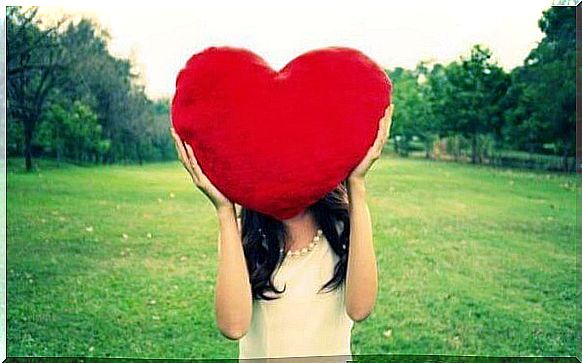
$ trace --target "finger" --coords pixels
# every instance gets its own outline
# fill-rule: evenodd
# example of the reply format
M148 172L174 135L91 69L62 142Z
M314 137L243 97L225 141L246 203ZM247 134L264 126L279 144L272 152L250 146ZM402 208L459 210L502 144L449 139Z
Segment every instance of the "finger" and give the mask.
M385 123L382 136L382 144L385 144L388 138L391 124L390 118L385 121Z
M376 146L384 143L386 135L387 121L387 120L384 116L380 121L376 140L375 142Z
M374 151L372 155L372 159L375 160L379 159L381 155L383 147L383 145L379 145Z
M191 151L189 151L189 146L186 142L182 142L182 146L184 149L186 154L187 166L191 176L194 182L197 186L201 186L201 180L200 176L197 171L195 165L195 160Z
M381 138L384 128L385 130L385 125L386 121L385 117L382 117L379 121L378 126L377 133L375 141L376 141Z
M170 130L171 134L175 141L178 140L179 140L179 136L176 132L174 128L171 127Z
M181 163L184 164L184 162L181 157L179 147L177 143L175 142L174 141L174 145L176 152L177 156Z
M171 130L175 141L175 145L180 159L183 165L195 180L195 176L193 175L193 171L186 151L184 147L183 143L175 131L173 129Z
M387 127L385 139L385 143L390 137L391 129L391 125L393 124L389 123L389 125Z
M388 123L391 124L392 122L393 115L394 111L394 105L392 105L387 109L386 116L384 116L388 119Z
M382 133L384 137L385 137L388 131L391 121L389 117L385 117L383 121L382 128Z
M384 141L383 140L384 144L389 137L392 123L392 119L393 109L394 109L393 105L391 105L387 108L386 112L384 129L384 137L383 135Z
M390 104L385 110L385 112L384 116L390 118L392 116L394 108L394 104Z
M173 128L170 128L170 132L173 140L176 146L177 146L178 142L177 142L179 138L175 132Z
M382 149L381 147L379 148L377 148L371 153L370 158L371 159L370 166L370 168L373 163L380 158Z
M382 148L383 142L383 136L381 132L380 132L377 137L372 146L371 147L369 152L372 154L375 154L378 150Z
M186 162L183 157L182 154L181 150L180 145L181 142L174 139L174 147L175 147L178 158L184 166L186 163Z
M179 136L175 131L176 130L172 129L172 133L179 155L181 159L186 164L188 160L186 151L183 145L183 143Z
M380 157L383 147L384 143L383 143L381 138L378 138L377 140L371 148L369 153L372 160L375 160Z
M178 139L177 145L178 151L180 155L180 158L185 167L187 168L190 173L191 171L191 169L188 157L185 149L181 141Z
M184 143L187 151L187 154L193 170L199 180L202 180L205 176L197 161L192 148L191 147L188 143Z
M181 148L182 142L179 136L172 127L171 129L170 127L171 134L173 138L179 156L182 157L183 153L181 152Z
M383 118L380 123L380 128L379 126L378 134L373 146L372 147L372 156L373 160L374 160L378 159L381 155L382 150L387 139L387 130L388 120L385 118Z

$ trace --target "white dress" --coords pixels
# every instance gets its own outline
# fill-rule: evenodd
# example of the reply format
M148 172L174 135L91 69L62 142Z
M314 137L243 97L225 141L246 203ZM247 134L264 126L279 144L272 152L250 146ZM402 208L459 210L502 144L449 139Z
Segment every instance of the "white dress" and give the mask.
M296 357L306 357L299 361L308 362L345 362L352 359L350 346L353 323L346 312L343 286L331 292L316 293L333 275L335 265L339 258L332 250L326 238L323 235L318 244L305 255L295 256L287 256L279 269L274 272L274 284L279 290L286 284L286 290L276 300L253 300L253 308L251 325L246 335L239 340L239 359L295 357L288 360L275 359L276 362L287 361L298 361ZM246 362L266 361L254 359Z

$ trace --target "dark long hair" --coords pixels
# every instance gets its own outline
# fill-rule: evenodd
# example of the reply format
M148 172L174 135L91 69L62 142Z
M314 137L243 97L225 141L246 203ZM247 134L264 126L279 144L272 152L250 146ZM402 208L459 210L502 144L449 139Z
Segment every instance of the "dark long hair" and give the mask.
M286 289L279 290L274 286L272 274L280 265L286 257L283 251L288 234L285 225L280 221L267 215L241 207L240 211L242 242L251 284L253 298L269 300L276 299L271 293L280 294ZM308 208L325 237L328 241L333 251L339 258L334 270L334 274L327 283L322 286L320 290L331 291L339 287L344 283L346 276L349 246L349 235L350 231L348 201L345 179L341 184ZM336 226L340 221L343 226L338 233Z

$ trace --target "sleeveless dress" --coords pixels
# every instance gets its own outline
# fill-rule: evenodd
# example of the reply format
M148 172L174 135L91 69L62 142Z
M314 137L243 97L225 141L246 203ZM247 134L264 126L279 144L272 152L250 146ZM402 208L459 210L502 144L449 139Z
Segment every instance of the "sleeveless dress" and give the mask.
M316 293L333 275L335 265L340 258L333 252L324 234L318 244L305 255L295 256L286 256L280 267L274 271L274 284L279 290L285 285L287 289L274 300L253 300L252 320L247 334L239 340L239 359L258 358L276 358L289 357L289 361L298 361L298 357L307 357L299 361L312 362L345 362L351 360L351 330L354 323L348 316L346 311L343 285L339 288L330 292ZM255 359L246 362L265 361ZM277 362L285 361L277 358Z

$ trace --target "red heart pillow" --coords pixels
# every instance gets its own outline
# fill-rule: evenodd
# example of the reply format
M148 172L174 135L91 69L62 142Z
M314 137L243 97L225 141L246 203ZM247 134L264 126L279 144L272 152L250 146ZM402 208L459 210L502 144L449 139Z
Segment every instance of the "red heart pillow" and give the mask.
M175 94L172 103L172 123L178 135L191 145L200 166L211 182L229 199L245 207L283 220L294 216L335 188L363 158L375 139L379 123L390 101L392 86L389 78L381 68L359 51L347 48L328 48L308 52L296 58L279 71L275 71L261 58L248 50L225 47L211 47L191 57L178 75Z

